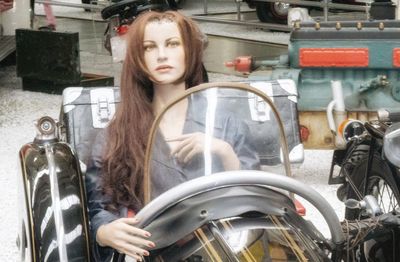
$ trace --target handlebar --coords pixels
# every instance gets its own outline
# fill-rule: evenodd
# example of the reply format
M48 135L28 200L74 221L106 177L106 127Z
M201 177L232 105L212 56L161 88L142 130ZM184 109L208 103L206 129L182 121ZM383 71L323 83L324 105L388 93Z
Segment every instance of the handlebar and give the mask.
M379 109L377 112L379 121L388 122L400 122L400 110L398 109Z

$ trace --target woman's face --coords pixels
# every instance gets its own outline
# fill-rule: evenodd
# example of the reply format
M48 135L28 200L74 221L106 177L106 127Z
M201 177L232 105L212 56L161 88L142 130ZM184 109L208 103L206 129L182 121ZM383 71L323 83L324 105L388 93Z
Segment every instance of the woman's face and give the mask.
M145 52L144 57L146 66L150 72L150 76L152 81L158 84L168 84L175 83L185 72L185 56L182 38L180 32L176 23L170 21L164 20L162 21L156 21L148 23L145 28L144 35L144 48Z

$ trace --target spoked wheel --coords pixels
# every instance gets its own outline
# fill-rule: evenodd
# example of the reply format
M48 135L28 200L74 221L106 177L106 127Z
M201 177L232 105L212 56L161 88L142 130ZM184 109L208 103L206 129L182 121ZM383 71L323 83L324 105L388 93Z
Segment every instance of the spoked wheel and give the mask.
M383 213L388 213L400 207L399 178L399 172L395 169L391 169L385 161L376 153L373 158L371 171L366 194L375 196ZM344 167L352 179L352 182L357 189L362 194L364 186L365 180L364 178L368 160L368 150L356 150L354 153L352 158L346 163ZM350 209L346 208L345 214L345 218L350 220L359 219L362 215L358 209ZM347 199L352 198L358 200L364 196L355 192L349 183L347 193Z
M257 2L256 4L256 8L257 16L261 22L276 23L283 24L287 23L287 18L290 6L290 4L282 2Z
M392 211L399 207L399 202L398 193L394 187L396 187L394 185L390 186L389 181L387 181L383 178L379 176L374 176L370 178L370 179L368 192L375 197L378 201L378 203L381 208L383 213L387 213Z

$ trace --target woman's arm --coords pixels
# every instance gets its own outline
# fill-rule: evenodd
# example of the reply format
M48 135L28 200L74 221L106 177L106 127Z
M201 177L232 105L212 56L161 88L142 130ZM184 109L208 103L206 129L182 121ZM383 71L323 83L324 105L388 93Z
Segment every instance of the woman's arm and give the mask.
M195 155L199 154L204 152L205 144L205 137L204 133L198 132L194 132L196 133L185 134L178 137L172 139L168 139L167 142L179 142L173 149L170 154L175 157L179 162L185 164L192 160ZM212 154L219 156L226 171L231 170L238 170L240 167L240 162L238 157L230 144L225 141L221 139L216 138L212 138L210 145L212 145L210 149Z
M134 218L121 218L117 215L105 209L106 204L110 201L102 194L98 181L94 182L94 178L99 176L98 171L91 169L86 175L89 215L90 218L91 238L93 254L96 261L107 261L112 257L113 249L132 257L139 261L140 261L142 256L148 256L149 252L145 249L149 247L151 248L155 247L155 244L147 239L150 235L150 233L134 226L139 222Z
M112 222L102 225L98 228L96 238L96 242L102 247L111 247L121 253L125 254L134 258L140 262L142 256L148 256L149 252L145 249L150 248L154 248L155 244L147 239L152 235L150 233L144 230L140 229L135 226L139 221L135 218L121 218Z
M140 261L140 257L149 253L143 247L154 247L154 243L147 240L149 233L136 227L135 228L136 220L133 218L121 218L122 211L119 215L109 211L104 208L110 203L110 199L102 193L101 182L102 153L105 146L106 140L105 131L101 130L97 136L94 144L92 148L92 156L90 166L87 171L85 177L85 183L87 196L90 225L91 239L93 254L95 261L109 261L113 253L113 249L133 257Z

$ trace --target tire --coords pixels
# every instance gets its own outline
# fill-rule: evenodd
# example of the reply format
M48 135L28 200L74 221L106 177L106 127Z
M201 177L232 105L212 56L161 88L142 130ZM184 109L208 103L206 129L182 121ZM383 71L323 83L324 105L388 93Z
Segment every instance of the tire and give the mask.
M386 161L381 158L377 151L374 155L372 163L372 167L368 184L367 193L376 197L379 205L381 208L383 213L387 213L395 209L400 207L400 195L399 190L400 186L399 181L399 172L395 169L391 169ZM351 158L347 161L343 167L348 173L354 184L362 195L365 179L365 175L368 159L368 150L355 150ZM353 220L361 218L362 216L359 209L350 209L346 208L345 213L345 218L349 220ZM347 188L347 199L352 198L358 200L360 200L356 193L348 183Z
M256 10L257 16L261 22L273 23L286 24L287 22L287 18L289 10L289 5L282 2L257 2L256 5Z
M82 4L94 4L96 5L97 3L97 1L96 1L92 3L91 2L91 0L81 0ZM84 8L85 12L91 12L91 9L89 8Z
M174 9L178 9L182 8L183 3L184 5L184 0L167 0L168 4L170 7L170 8Z

